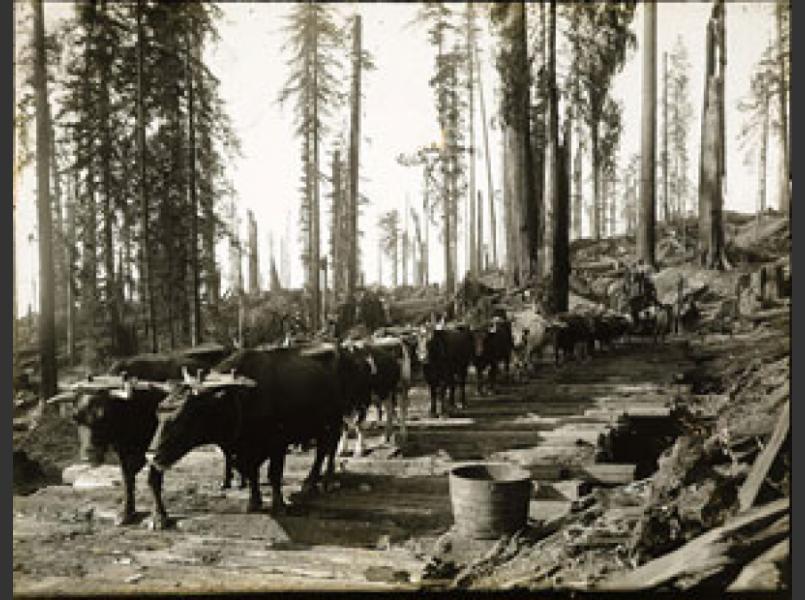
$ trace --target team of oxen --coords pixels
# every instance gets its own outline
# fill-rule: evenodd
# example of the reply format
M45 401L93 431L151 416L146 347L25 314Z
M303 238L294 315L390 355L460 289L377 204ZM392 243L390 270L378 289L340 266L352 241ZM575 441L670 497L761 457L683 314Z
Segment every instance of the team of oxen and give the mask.
M315 456L302 490L312 494L333 479L336 456L346 450L349 429L357 430L355 455L363 454L362 422L372 404L385 416L385 439L392 439L396 419L401 440L405 438L409 387L420 376L430 390L430 416L449 416L466 407L466 383L470 365L474 367L479 395L497 385L501 366L508 379L534 371L546 347L553 346L555 365L570 359L587 360L593 351L604 350L631 333L665 336L670 330L672 313L661 308L646 312L635 326L630 317L611 311L568 312L547 320L531 309L508 314L502 309L480 328L434 320L420 328L388 327L363 340L338 340L227 351L221 348L170 355L142 355L116 362L107 374L76 383L49 401L73 404L72 416L79 429L82 458L99 465L109 449L118 455L124 482L124 504L118 523L127 525L135 520L134 476L149 462L148 482L154 499L153 527L162 528L169 523L162 496L164 472L193 449L205 445L218 445L226 458L222 487L231 487L234 469L240 474L242 486L249 486L248 512L260 511L262 504L258 470L267 460L273 512L282 512L286 507L281 488L286 455L290 447L315 448Z

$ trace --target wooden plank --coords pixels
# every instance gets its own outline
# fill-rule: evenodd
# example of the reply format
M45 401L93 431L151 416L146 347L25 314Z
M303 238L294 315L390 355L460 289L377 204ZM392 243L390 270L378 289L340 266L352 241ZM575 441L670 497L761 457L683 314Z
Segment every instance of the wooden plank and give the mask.
M759 556L743 568L739 575L726 591L731 592L741 591L780 590L785 582L782 579L779 564L790 560L790 537L786 538Z
M752 507L773 463L781 448L789 431L790 423L790 402L787 400L780 413L777 423L770 439L755 461L746 479L740 488L738 496L740 511L745 511Z
M573 475L595 483L610 485L623 485L633 482L636 470L636 464L623 464L613 463L609 464L601 463L583 466Z
M628 406L618 407L614 406L610 408L605 408L585 409L584 415L590 417L600 418L605 420L623 416L634 418L669 418L672 413L671 407L653 406L638 406L626 407Z
M600 584L599 588L605 590L644 590L656 588L685 578L706 577L716 573L735 561L735 550L741 546L740 536L746 536L750 538L744 543L743 554L755 552L753 558L787 536L790 530L787 514L790 508L790 499L784 498L768 504L749 510L687 543L680 548L625 574L616 575Z

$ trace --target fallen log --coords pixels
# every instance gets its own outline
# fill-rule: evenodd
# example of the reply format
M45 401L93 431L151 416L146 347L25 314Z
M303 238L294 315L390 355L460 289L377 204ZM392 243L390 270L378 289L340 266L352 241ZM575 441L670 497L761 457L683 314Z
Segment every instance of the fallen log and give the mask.
M788 400L781 411L775 428L769 441L755 461L746 479L740 488L738 496L740 510L745 511L752 507L769 472L789 432L790 424L790 402Z
M598 585L598 589L609 590L645 590L670 587L688 589L704 583L712 583L731 574L789 535L790 531L789 515L790 501L787 497L753 509L735 517L724 524L692 540L676 550L649 562L630 572L613 576Z
M743 568L740 574L727 589L727 592L769 590L780 589L786 581L785 572L780 566L790 561L790 537L786 538L759 556Z

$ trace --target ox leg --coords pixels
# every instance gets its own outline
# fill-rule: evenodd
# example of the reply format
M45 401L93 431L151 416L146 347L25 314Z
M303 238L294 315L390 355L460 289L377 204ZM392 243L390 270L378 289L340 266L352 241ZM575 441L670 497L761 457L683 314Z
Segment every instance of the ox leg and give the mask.
M476 365L476 387L478 396L482 396L484 392L483 379L483 368L480 363Z
M129 460L121 459L121 470L125 489L124 504L123 508L115 523L120 526L132 524L135 520L135 498L134 494L136 473L142 465L136 468Z
M359 457L363 456L364 451L363 444L363 419L359 418L355 423L356 437L356 443L355 448L353 454L354 457Z
M393 432L394 409L396 402L396 392L392 391L382 402L386 412L386 418L384 436L385 442L390 442Z
M437 417L437 396L439 395L439 391L438 386L434 384L429 384L430 396L430 406L429 417Z
M348 438L350 425L345 418L341 431L341 435L336 448L336 453L340 456L346 455L348 447Z
M489 386L490 393L495 394L497 389L498 370L498 366L497 362L493 362L490 366L489 381Z
M409 401L408 393L410 393L407 386L401 390L400 415L400 432L401 440L403 441L407 439L407 417Z
M230 489L233 477L234 470L233 463L233 454L231 450L221 448L224 455L224 471L223 480L220 486L221 491L222 490ZM241 474L239 474L239 488L242 489L246 487L246 478Z
M154 529L161 530L167 528L169 520L162 497L162 491L164 476L162 471L151 465L149 469L148 482L152 495L154 503L151 527Z
M321 468L325 457L329 457L333 446L333 439L334 435L328 431L323 433L317 441L314 461L309 472L302 485L302 493L315 493L317 490L316 486L321 477Z
M259 485L259 463L244 468L242 472L247 478L249 486L249 497L247 505L247 512L252 513L259 512L262 507L262 497ZM275 462L273 457L269 460L272 468Z
M334 480L335 470L335 458L337 446L339 445L339 439L341 428L335 426L329 433L327 439L325 456L326 454L327 464L324 476L324 486L326 492Z
M277 449L272 455L270 459L270 481L272 497L272 502L271 511L275 514L283 514L287 508L282 493L282 483L287 446L283 446L281 449Z

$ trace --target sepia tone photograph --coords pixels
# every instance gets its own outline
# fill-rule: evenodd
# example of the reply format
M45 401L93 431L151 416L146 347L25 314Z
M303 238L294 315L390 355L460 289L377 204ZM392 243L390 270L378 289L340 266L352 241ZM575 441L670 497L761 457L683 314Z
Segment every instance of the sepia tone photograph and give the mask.
M773 598L791 597L791 335L790 0L443 2L216 2L197 0L14 0L13 5L13 596L18 597L357 592L681 593L717 598L757 592Z

